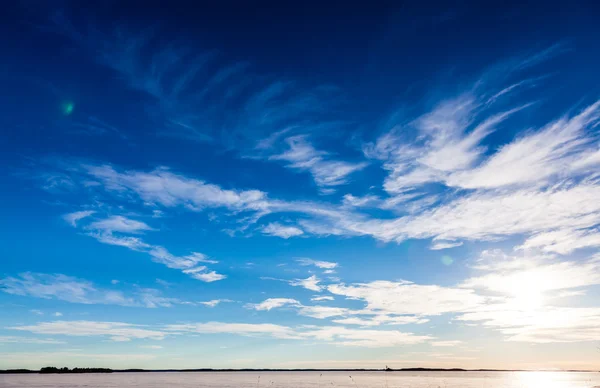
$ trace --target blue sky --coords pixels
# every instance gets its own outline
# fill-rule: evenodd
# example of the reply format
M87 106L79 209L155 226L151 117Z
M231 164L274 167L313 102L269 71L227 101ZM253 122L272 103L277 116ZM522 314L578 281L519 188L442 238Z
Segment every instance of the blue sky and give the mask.
M412 5L225 4L136 7L132 2L108 2L83 9L67 1L44 5L26 1L8 6L0 28L4 59L0 74L2 187L0 257L0 368L56 366L105 366L117 368L374 367L568 368L597 369L600 326L600 200L598 125L600 121L596 5L584 2L541 6L506 5L483 8L473 3Z

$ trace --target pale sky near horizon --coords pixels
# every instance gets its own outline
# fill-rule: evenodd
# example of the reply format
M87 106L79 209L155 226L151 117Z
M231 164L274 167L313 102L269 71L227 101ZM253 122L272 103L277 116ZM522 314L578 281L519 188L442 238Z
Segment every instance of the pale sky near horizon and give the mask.
M53 366L131 368L358 368L446 367L516 369L600 369L600 158L599 5L589 2L509 4L382 2L376 5L336 3L149 2L142 8L129 1L43 3L22 1L7 5L0 26L3 55L0 74L0 140L2 200L0 204L0 369Z

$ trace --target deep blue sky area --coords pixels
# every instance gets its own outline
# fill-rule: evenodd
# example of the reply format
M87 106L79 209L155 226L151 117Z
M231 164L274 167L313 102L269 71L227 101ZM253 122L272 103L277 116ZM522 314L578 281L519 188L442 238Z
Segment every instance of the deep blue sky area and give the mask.
M3 4L0 19L0 291L0 369L57 365L132 368L361 367L430 367L598 369L594 342L600 329L600 200L600 96L599 5L595 2L385 2L19 1Z

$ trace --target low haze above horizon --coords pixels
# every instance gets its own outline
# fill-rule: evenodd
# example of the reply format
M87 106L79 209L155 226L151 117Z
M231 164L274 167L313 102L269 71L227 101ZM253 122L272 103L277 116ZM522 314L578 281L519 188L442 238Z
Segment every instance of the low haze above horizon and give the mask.
M0 25L3 59L0 65L0 159L2 199L0 203L0 369L53 367L164 368L459 368L600 370L600 50L600 5L590 1L552 3L406 2L268 2L115 1L65 2L18 1L5 4Z

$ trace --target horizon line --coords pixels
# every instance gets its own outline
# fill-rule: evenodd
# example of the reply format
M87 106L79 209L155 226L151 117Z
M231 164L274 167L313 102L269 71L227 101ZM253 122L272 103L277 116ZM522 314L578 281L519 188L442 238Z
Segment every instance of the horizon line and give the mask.
M418 367L400 368L396 369L392 368L193 368L175 369L171 368L163 369L149 369L137 368L117 369L97 367L76 367L63 371L59 371L63 368L51 367L43 367L38 370L34 369L20 368L16 368L0 370L0 374L36 374L52 374L105 373L137 373L176 372L286 372L420 372L524 372L561 372L584 373L600 373L600 370L570 369L505 369L483 368L470 369L460 368L438 368ZM41 372L45 368L55 368L57 372ZM79 371L74 372L75 368Z

